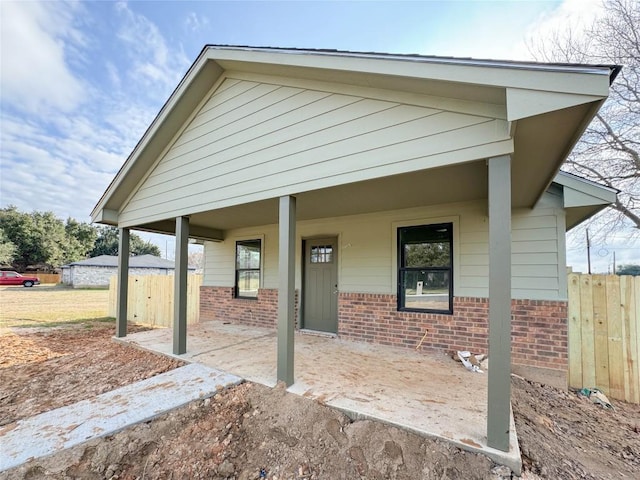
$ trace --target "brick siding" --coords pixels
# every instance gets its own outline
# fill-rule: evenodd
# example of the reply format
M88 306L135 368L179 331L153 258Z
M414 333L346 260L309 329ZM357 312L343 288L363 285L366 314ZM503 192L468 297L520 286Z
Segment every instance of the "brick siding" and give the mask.
M234 289L230 287L219 287L201 286L200 291L200 320L211 320L228 321L245 325L272 328L276 328L278 293L277 289L259 289L257 299L250 299L234 298ZM298 318L298 292L296 291L295 299L296 309L296 318Z
M454 315L397 311L396 295L348 293L341 293L339 300L339 333L342 338L414 349L427 331L421 348L444 350L469 350L476 353L486 353L488 349L488 298L454 297ZM567 332L567 303L560 301L512 300L512 363L564 371L568 365Z
M338 302L339 336L346 339L414 349L427 331L422 348L444 351L467 350L478 353L486 353L488 349L488 298L454 297L454 315L397 311L396 295L380 294L346 293L340 292ZM567 329L567 303L560 301L512 300L512 364L566 371L568 364ZM239 299L233 298L233 287L203 287L200 292L200 319L227 321L253 326L275 328L277 315L277 289L259 289L257 300ZM296 290L296 318L298 318L298 294Z

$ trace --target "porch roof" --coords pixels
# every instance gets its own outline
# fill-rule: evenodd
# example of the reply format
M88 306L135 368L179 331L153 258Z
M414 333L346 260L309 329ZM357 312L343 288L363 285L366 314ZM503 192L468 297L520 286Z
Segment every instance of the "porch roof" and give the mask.
M567 172L560 171L553 182L563 187L563 199L566 212L566 225L567 231L571 229L616 201L616 196L619 190L599 184L595 182Z
M345 88L357 88L359 92L375 90L411 96L418 103L455 105L460 111L487 116L506 122L513 145L512 203L514 207L533 206L552 182L562 163L608 94L608 86L621 67L610 65L549 64L390 54L206 45L132 152L92 212L93 221L117 226L119 213L168 147L223 74L230 72L239 72L337 84ZM477 177L483 158L465 165L456 175L444 165L440 173L448 178L460 178L469 188L453 188L444 195L454 196L448 201L461 201L470 196L486 196L486 172ZM224 229L238 221L237 208L230 206L222 216L232 219L226 223L216 211L217 224L207 222L207 212L188 212L193 227ZM345 192L369 191L378 179L330 188L339 197ZM171 233L171 222L158 222L141 228ZM312 201L306 209L304 199L300 197L299 215L313 217ZM409 176L397 175L379 181L397 182L409 180ZM434 182L438 175L430 171L429 175L421 175L428 185ZM411 203L413 189L403 187L402 192L408 192L403 203ZM191 236L206 238L220 235L204 231ZM300 194L312 198L321 194L319 190ZM261 205L275 204L276 200L266 199ZM244 209L241 218L252 213Z

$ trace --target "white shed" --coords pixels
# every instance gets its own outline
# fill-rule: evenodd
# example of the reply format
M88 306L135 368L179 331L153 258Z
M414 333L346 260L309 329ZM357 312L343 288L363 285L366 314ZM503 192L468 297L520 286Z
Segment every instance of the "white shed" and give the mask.
M102 255L80 261L70 263L61 267L62 271L62 283L77 288L108 288L111 277L117 274L118 270L118 256ZM130 257L129 270L129 275L173 275L175 270L175 262L152 255L148 254Z

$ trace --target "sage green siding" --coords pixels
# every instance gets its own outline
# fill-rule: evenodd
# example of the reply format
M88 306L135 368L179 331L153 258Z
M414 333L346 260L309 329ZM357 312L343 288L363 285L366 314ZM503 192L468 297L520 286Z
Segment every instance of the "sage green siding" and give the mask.
M339 257L338 270L339 289L345 292L396 293L396 231L398 226L415 225L451 221L454 225L454 292L455 296L488 297L488 221L485 201L468 203L427 207L309 221L298 222L296 248L296 289L301 287L301 243L303 238L338 235L338 253ZM512 298L557 300L566 298L566 275L564 249L564 211L561 206L561 199L547 192L535 210L514 210L512 220ZM233 254L236 239L263 238L263 288L277 288L277 253L278 235L277 225L268 225L264 227L227 231L224 242L217 243L209 242L205 245L205 270L204 285L219 286L232 286L234 281Z
M512 149L507 122L493 117L455 112L456 104L431 108L319 89L321 85L313 83L314 89L228 78L221 83L159 160L120 212L119 220L122 225L140 224L305 191L484 158Z

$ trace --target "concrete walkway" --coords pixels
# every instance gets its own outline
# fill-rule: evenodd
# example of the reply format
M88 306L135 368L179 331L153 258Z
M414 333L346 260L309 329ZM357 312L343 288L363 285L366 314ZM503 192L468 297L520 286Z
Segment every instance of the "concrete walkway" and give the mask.
M0 428L0 472L19 466L31 459L47 456L72 447L92 439L113 434L129 426L146 421L193 401L214 396L221 388L242 383L241 378L197 363L193 363L74 404L37 415Z

